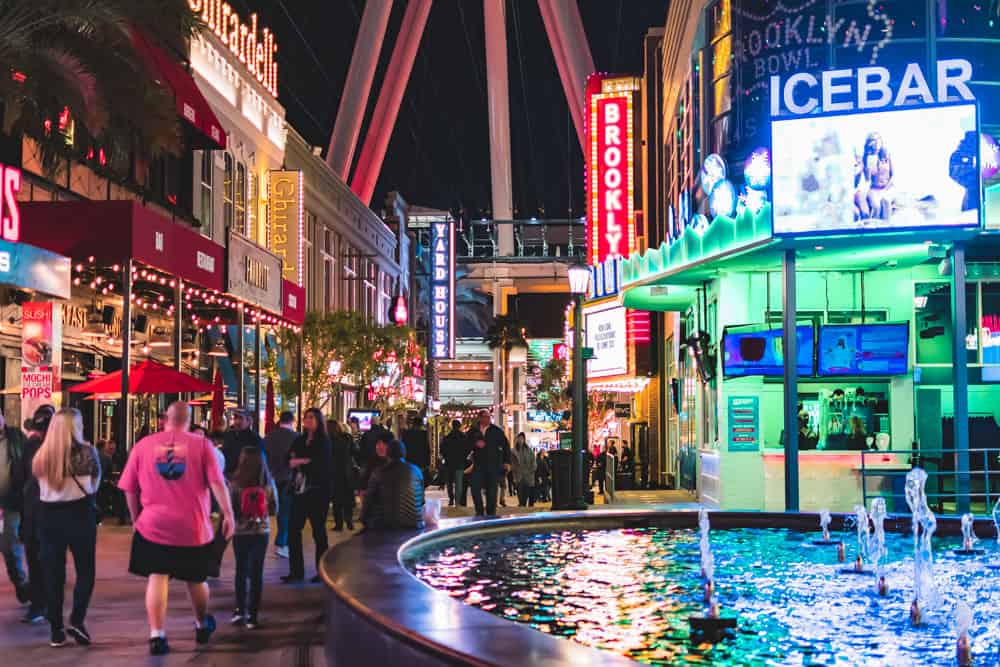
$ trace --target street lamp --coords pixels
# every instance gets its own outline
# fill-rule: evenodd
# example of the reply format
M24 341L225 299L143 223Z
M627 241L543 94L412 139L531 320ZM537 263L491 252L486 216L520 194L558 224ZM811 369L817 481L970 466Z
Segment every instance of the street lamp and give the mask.
M584 341L583 330L583 298L588 291L591 274L591 269L583 265L573 265L567 270L571 294L572 292L574 299L573 391L572 414L572 464L571 481L572 497L568 509L575 510L587 509L584 493L584 478L583 459L584 445L587 435L587 409L586 374L583 356Z

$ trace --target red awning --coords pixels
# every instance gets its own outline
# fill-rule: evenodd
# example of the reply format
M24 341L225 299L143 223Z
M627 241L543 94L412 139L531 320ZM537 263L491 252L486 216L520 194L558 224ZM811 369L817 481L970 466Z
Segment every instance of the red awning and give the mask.
M96 201L83 200L56 202L21 202L21 241L79 260L91 256L105 264L121 263L133 259L205 288L224 291L225 249L186 225L173 222L159 213L133 200L108 200Z
M178 114L192 125L206 140L197 143L196 148L215 149L225 149L227 145L227 136L220 123L189 73L174 59L138 29L134 28L130 32L133 44L152 75L159 83L169 87L175 99Z
M213 385L154 361L148 360L132 366L128 377L130 394L150 394L195 392L200 393L214 390ZM122 371L119 370L72 387L69 391L79 393L121 393Z

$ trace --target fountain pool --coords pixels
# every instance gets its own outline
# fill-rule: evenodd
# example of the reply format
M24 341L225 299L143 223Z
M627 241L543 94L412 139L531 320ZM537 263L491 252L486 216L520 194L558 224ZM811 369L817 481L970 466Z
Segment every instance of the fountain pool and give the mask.
M577 528L547 532L525 526L510 532L460 535L402 550L403 565L420 580L464 603L543 632L654 665L954 665L956 652L955 608L965 601L973 612L969 635L976 664L1000 664L1000 579L988 565L1000 552L994 545L981 558L959 558L951 552L962 544L959 537L937 537L933 545L934 605L923 609L923 625L914 628L908 617L914 590L913 536L887 533L880 568L889 583L887 597L878 596L875 577L842 576L835 547L811 544L818 535L779 528L713 529L711 533L715 596L723 615L736 617L740 626L732 636L716 644L691 642L688 617L705 613L698 530L684 528L650 527L593 530ZM848 562L854 560L856 547L848 532L841 532L848 546Z

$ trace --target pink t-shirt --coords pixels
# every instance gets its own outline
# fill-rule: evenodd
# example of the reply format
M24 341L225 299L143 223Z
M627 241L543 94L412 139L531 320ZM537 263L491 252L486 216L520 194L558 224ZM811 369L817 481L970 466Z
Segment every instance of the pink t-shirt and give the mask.
M148 541L158 544L172 546L198 546L206 544L213 539L213 529L210 518L210 484L214 482L224 483L224 478L215 456L211 442L203 436L186 432L169 430L150 435L138 442L131 453L119 482L119 488L126 492L138 494L142 509L134 527Z

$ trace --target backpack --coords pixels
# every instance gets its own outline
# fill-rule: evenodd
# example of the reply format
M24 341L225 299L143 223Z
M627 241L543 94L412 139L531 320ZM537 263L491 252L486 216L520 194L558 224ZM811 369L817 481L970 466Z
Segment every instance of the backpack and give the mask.
M267 495L266 490L261 486L251 486L243 489L240 494L240 513L243 520L250 523L260 523L267 522L269 517Z

